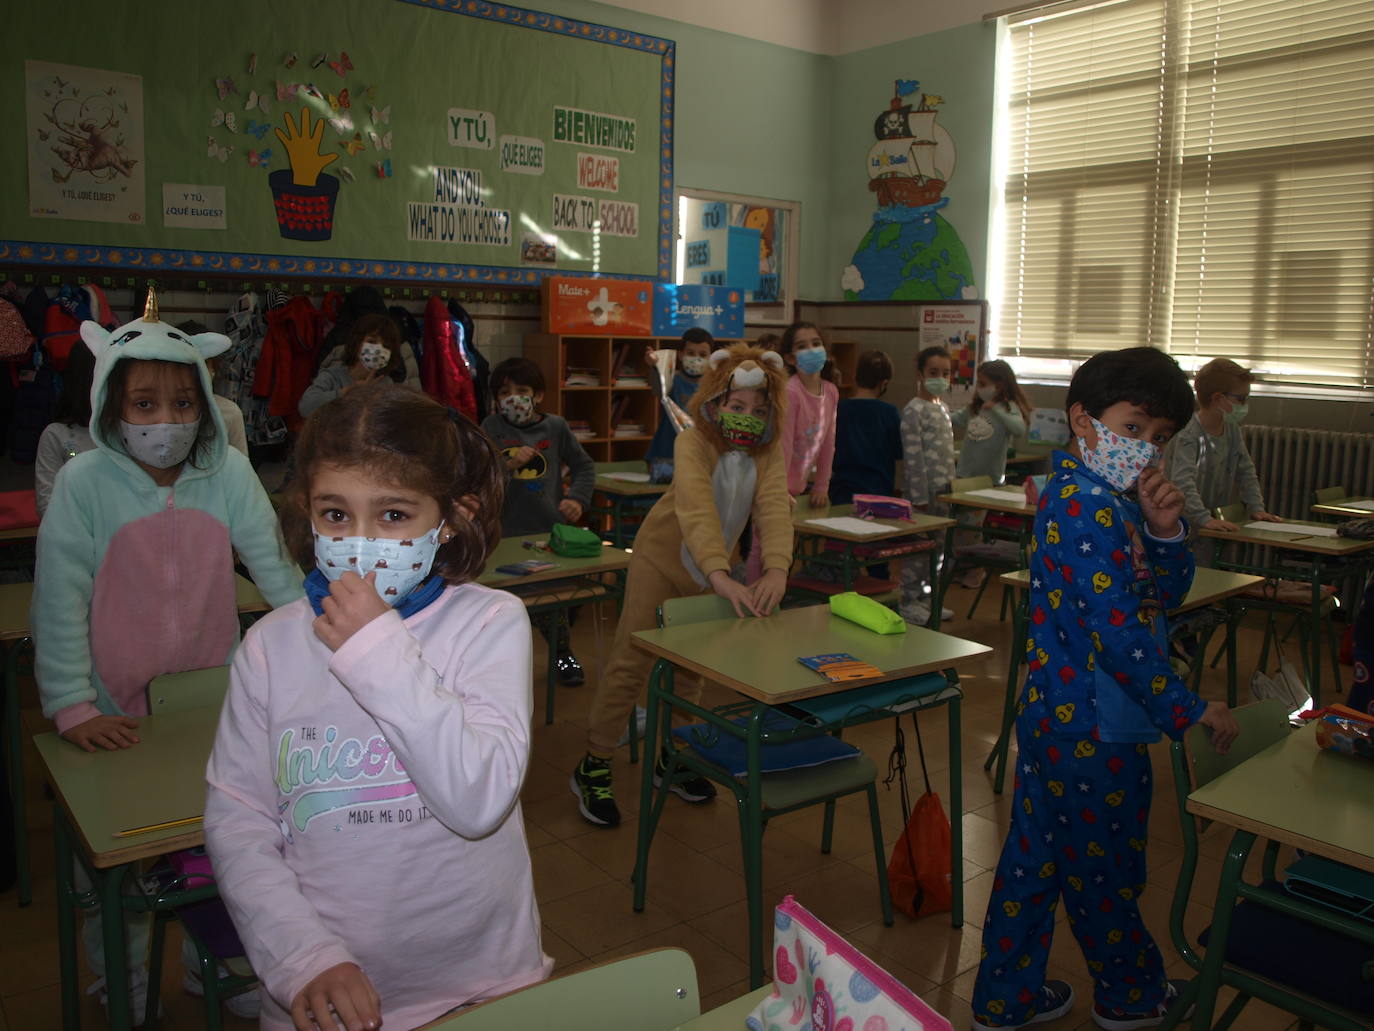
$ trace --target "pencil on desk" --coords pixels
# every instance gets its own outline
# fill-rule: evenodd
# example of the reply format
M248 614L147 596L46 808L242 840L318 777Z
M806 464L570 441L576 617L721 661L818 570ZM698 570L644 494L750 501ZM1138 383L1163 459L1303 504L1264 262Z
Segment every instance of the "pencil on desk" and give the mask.
M115 832L114 837L121 838L202 822L203 816L198 815L149 825L131 828Z

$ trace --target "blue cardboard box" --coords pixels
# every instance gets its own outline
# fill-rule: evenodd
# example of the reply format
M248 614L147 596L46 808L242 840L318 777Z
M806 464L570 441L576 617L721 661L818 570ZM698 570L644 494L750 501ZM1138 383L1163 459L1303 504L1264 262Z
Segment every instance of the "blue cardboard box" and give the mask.
M737 287L656 283L654 293L654 312L653 335L660 337L678 337L686 330L693 327L705 329L717 338L734 339L742 338L744 334L744 293Z

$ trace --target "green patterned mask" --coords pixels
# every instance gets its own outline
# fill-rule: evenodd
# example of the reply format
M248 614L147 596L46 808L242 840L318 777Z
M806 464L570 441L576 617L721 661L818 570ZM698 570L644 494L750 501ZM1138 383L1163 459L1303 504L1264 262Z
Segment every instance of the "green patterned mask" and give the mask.
M747 413L721 411L717 417L717 423L724 438L732 447L746 449L756 446L761 440L766 429L766 422L757 416Z

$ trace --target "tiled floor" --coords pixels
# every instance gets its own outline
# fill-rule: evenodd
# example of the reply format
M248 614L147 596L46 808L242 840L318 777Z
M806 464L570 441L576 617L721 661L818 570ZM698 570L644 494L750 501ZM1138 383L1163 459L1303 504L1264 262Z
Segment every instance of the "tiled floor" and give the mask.
M568 786L569 773L585 749L584 720L591 699L596 657L590 617L577 624L578 653L590 672L588 686L558 690L555 724L543 724L542 683L536 693L534 752L522 798L544 928L544 946L562 973L649 948L674 945L687 949L696 963L703 1010L747 991L745 894L734 808L723 801L694 807L670 798L651 855L646 912L632 912L630 878L634 859L638 773L623 754L615 765L617 796L626 820L615 830L596 829L582 821ZM783 816L770 823L764 842L766 903L771 906L788 893L843 933L964 1030L969 1024L969 1003L980 946L980 929L1009 812L1010 796L997 797L981 761L997 734L1010 629L998 621L991 591L972 622L963 618L972 594L956 587L950 604L960 615L946 631L996 646L993 655L960 670L966 697L962 715L966 923L953 929L944 914L913 921L899 914L891 929L881 924L872 847L862 795L839 803L833 852L820 854L820 808ZM42 1031L60 1024L49 804L43 800L34 755L28 755L28 778L35 876L35 904L20 911L12 889L0 898L0 1031ZM1168 911L1181 855L1180 834L1166 752L1161 744L1154 752L1157 781L1150 840L1151 890L1141 905L1175 976L1188 971L1168 940ZM1051 975L1071 981L1078 999L1071 1014L1045 1028L1090 1028L1090 987L1080 952L1064 927L1052 944ZM1206 926L1226 836L1216 830L1207 837L1186 925L1191 934ZM203 1027L199 1001L183 993L175 936L165 966L166 1029ZM942 710L922 717L928 762L936 790L947 799L949 764L945 719ZM858 728L846 735L885 768L893 730L888 722ZM1251 1003L1236 1026L1244 1031L1281 1031L1297 1022L1260 1003ZM879 790L889 851L902 824L896 791ZM24 698L27 733L46 730L28 684ZM101 1028L104 1020L95 999L83 997L85 1026ZM1208 672L1203 694L1224 698L1223 669ZM1242 631L1243 684L1259 634ZM536 636L536 670L542 670L543 642ZM249 1027L227 1016L226 1028Z

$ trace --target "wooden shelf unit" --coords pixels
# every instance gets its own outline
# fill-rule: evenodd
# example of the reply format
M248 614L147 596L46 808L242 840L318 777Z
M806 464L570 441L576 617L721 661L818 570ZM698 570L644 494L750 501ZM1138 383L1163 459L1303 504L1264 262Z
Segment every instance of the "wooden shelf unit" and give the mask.
M619 367L622 375L647 376L643 356L649 348L680 345L680 338L617 337L536 333L524 337L524 355L539 366L545 379L544 408L572 422L583 420L591 426L594 436L579 442L595 462L643 460L662 412L656 392L644 383L617 387L611 378L618 354L623 354ZM619 405L621 418L640 422L645 429L642 435L615 438L612 417ZM595 386L564 386L569 367L595 370L600 382ZM721 340L725 344L737 342Z

